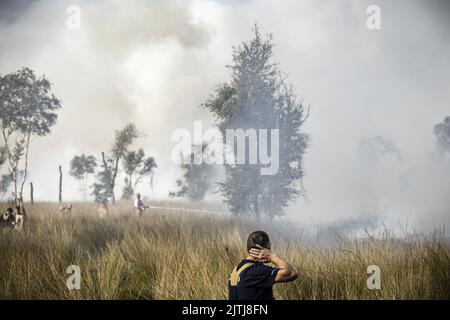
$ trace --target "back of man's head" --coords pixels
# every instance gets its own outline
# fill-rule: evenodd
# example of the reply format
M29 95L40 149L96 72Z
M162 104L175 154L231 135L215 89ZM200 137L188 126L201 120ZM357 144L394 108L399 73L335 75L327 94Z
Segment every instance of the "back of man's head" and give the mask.
M247 240L247 251L249 251L253 248L257 248L258 249L257 245L259 245L265 248L270 249L270 245L271 245L269 237L267 233L263 231L253 231L249 236Z

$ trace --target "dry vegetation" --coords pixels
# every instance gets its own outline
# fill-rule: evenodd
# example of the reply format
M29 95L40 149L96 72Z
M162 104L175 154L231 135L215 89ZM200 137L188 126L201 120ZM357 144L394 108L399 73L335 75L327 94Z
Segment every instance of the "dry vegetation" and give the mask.
M28 209L30 218L23 232L3 232L0 236L0 299L225 299L227 294L227 276L234 266L245 254L243 243L248 232L262 228L268 230L272 237L274 249L282 256L295 265L301 276L293 283L276 285L275 293L276 299L448 299L450 294L450 255L449 244L442 234L422 235L414 234L401 241L395 240L386 233L380 238L363 241L352 241L341 239L327 246L315 246L310 242L302 240L301 232L294 227L276 223L264 225L245 219L238 219L227 216L214 216L153 210L148 210L143 218L134 217L122 203L111 216L103 219L96 217L94 204L75 204L75 211L67 218L62 217L56 204L36 204ZM373 264L380 266L382 274L382 290L370 290L366 288L367 266ZM82 277L81 290L68 290L65 284L68 276L65 269L70 265L80 265Z

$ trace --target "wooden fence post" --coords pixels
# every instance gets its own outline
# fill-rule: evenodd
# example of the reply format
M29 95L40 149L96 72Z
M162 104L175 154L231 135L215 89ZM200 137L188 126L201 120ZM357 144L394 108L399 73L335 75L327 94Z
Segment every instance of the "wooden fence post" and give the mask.
M33 184L34 183L30 182L30 201L33 205L34 201L34 189Z
M62 167L60 164L59 169L59 203L62 203Z

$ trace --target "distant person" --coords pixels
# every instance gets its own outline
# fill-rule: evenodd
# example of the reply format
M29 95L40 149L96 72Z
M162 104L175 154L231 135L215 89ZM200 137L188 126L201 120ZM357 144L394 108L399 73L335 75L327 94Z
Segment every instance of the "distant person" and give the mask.
M106 202L99 202L98 209L97 207L97 212L100 218L104 218L104 217L108 216L109 212Z
M24 208L23 210L20 206L16 206L14 209L15 224L14 229L19 230L20 230L23 228L23 224L25 219L26 213Z
M149 208L148 207L147 205L146 207L141 199L141 195L138 193L137 192L136 197L134 203L134 214L138 216L142 216L145 209L145 208Z
M15 220L14 213L12 208L7 208L7 209L2 215L0 219L0 228L3 229L13 229L15 226Z
M72 211L72 206L73 205L69 204L66 206L61 206L59 209L62 214L70 214Z
M297 271L289 264L270 250L271 244L268 234L263 231L255 231L250 234L247 241L247 251L249 255L237 265L231 274L228 284L229 300L273 300L273 285L276 283L294 281L298 276ZM265 263L272 263L275 267L265 265Z

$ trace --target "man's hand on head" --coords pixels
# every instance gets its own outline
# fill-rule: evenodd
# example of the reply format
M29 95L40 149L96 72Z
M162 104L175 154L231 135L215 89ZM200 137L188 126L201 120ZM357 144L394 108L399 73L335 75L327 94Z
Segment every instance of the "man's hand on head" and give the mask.
M255 245L259 248L251 248L249 252L250 256L256 259L256 261L260 262L265 263L271 262L271 259L273 254L270 250L259 245Z

